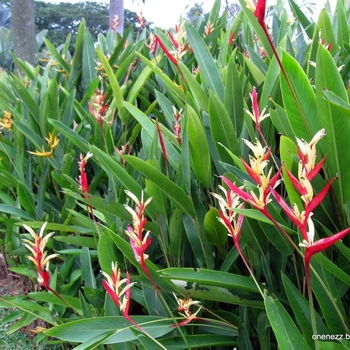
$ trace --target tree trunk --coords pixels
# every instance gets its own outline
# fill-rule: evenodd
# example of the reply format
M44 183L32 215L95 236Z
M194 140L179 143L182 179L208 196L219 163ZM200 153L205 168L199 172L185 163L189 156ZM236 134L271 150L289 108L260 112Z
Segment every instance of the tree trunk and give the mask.
M124 21L124 0L110 0L109 17L109 22L111 27L122 36L123 35ZM115 21L116 16L118 16L118 26L114 27Z
M16 56L34 65L35 63L35 48L36 44L35 31L35 23L34 0L11 0L12 24L12 32L14 44L14 52Z

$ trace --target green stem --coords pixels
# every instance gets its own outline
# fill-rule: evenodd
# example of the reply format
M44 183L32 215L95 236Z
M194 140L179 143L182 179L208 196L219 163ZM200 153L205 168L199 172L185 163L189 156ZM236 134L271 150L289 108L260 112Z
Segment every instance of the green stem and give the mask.
M256 279L245 258L240 248L239 241L239 237L235 236L232 238L234 239L234 243L245 265L251 276L259 291L263 298L264 300L264 294L261 289L259 284Z
M307 267L305 264L305 271L307 287L308 291L309 303L311 319L313 334L317 335L317 328L315 314L314 306L313 301L313 295L311 282L310 267L309 263ZM317 338L314 342L315 346L315 350L319 350L319 344Z
M52 293L61 300L70 308L75 311L75 313L82 317L83 318L85 318L83 314L84 313L82 313L76 309L63 297L50 287L48 286L45 288Z

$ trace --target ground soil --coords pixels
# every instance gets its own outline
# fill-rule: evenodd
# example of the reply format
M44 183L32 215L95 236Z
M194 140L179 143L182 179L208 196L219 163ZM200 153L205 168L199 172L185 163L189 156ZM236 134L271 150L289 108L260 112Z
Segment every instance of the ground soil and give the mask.
M22 277L11 272L12 271L8 271L5 265L3 256L0 253L0 296L5 296L3 295L9 296L24 295L28 293L29 291L28 287ZM31 337L33 337L36 335L35 330L38 326L45 327L45 325L39 320L31 324L26 327L22 328L21 331Z

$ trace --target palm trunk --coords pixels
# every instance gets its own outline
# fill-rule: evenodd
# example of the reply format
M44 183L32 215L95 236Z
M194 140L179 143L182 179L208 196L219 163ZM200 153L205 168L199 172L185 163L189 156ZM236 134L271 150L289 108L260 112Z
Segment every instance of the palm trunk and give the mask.
M35 63L35 47L36 43L35 36L35 23L34 0L12 0L11 4L12 20L12 29L14 45L14 51L16 56L34 65Z
M118 20L119 24L115 29L115 31L119 33L121 35L123 35L124 21L124 0L110 0L109 17L109 22L111 26L113 26L115 18L115 16L118 16Z

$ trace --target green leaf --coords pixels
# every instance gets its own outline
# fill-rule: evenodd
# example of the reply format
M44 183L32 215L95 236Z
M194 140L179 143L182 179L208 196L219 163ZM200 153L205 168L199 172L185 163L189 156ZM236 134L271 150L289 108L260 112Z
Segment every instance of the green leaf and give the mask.
M156 65L150 61L145 57L139 53L136 54L142 59L143 63L144 62L150 67L151 67L153 71L162 81L167 89L174 97L178 98L183 101L186 101L186 97L182 90L180 89L178 85L173 82L166 73L165 73ZM161 57L157 56L157 61L159 65L161 58Z
M240 154L240 149L236 131L234 128L233 123L224 105L220 100L215 94L211 92L209 96L209 110L210 130L218 152L222 161L230 163L231 159L226 150L222 146L222 145L228 148L231 152L237 156L241 155Z
M231 330L232 336L222 335L217 334L214 336L211 334L206 334L186 335L186 344L182 337L176 336L178 337L165 338L160 341L167 349L171 350L188 349L187 343L191 349L204 349L209 347L218 348L225 345L229 346L234 344L234 340L231 338L237 336L237 331Z
M151 181L163 191L168 197L175 206L193 218L195 214L195 210L192 202L183 189L173 182L166 176L153 166L139 158L132 156L123 156L126 162L138 170L142 174Z
M208 112L208 98L202 87L190 71L184 64L181 60L178 63L179 67L192 94L196 101L202 108L205 112Z
M114 263L118 261L118 258L115 245L109 235L104 233L100 236L98 244L98 258L101 269L101 270L106 272L110 271L112 262Z
M120 118L124 123L127 122L126 110L123 104L124 100L123 99L123 95L119 84L109 63L109 62L103 53L98 49L97 52L105 71L107 75L113 92L113 96L116 102Z
M323 316L330 333L333 334L342 334L349 333L349 329L347 325L344 306L340 297L337 286L332 275L318 264L317 261L312 259L311 264L312 268L311 271L312 289L317 300Z
M51 119L48 119L48 122L54 126L60 132L64 135L85 154L88 152L88 142L76 132L71 129L60 121Z
M128 102L133 105L135 101L141 90L149 78L152 73L152 69L148 66L146 66L141 73L142 74L139 74L137 79L133 85L129 93L128 98ZM153 63L157 63L156 58L154 58L152 62Z
M209 243L214 245L218 247L218 248L222 248L223 246L227 240L227 232L225 228L218 220L219 214L217 209L212 207L211 207L205 216L204 221L204 225Z
M128 102L125 102L124 104L126 108L132 115L136 119L151 138L152 140L156 132L156 128L155 124L151 121L149 117L147 116L140 110ZM170 164L177 170L180 160L180 154L169 140L167 137L163 137L164 142ZM161 149L160 142L158 145L158 149Z
M219 73L212 56L207 46L194 27L188 22L186 22L185 26L187 33L188 39L191 47L198 62L199 67L206 85L212 90L213 90L222 102L224 99L224 87Z
M95 67L95 63L94 61L96 56L93 39L91 35L88 31L86 31L84 37L84 41L82 61L82 75L85 89L88 89L91 84L96 77L97 73Z
M50 292L50 293L46 291L42 291L40 292L32 292L27 294L29 298L37 301L59 305L66 307L67 307L67 305L63 300L59 298L54 294ZM77 298L71 296L65 295L61 295L64 300L65 300L77 310L81 309L80 300Z
M321 34L319 39L323 39L325 44L333 44L330 48L330 53L331 53L333 57L338 51L337 46L342 44L341 43L337 43L336 38L334 34L333 27L331 20L326 10L322 9L320 13L319 18L317 24L317 29Z
M280 302L276 299L274 299L265 292L264 301L268 318L277 340L280 349L293 349L297 350L302 349L311 349L289 315Z
M107 340L105 340L103 344L125 343L136 340L139 333L135 331L134 327L122 316L117 316L115 317L103 317L87 319L69 322L68 323L51 328L45 331L46 335L70 342L83 342L103 335L110 334ZM135 316L131 318L136 323L150 335L156 338L166 334L172 331L171 325L173 324L173 319L164 319L163 317L147 316Z
M201 284L216 286L226 288L234 288L238 290L246 291L252 293L259 293L259 291L253 280L251 278L243 276L225 272L201 268L167 268L159 271L163 278L167 278L173 280L178 279L184 281L188 283L195 282Z
M3 204L0 204L0 212L16 217L22 220L31 220L29 221L35 220L35 218L27 212L15 207Z
M86 247L82 247L81 257L82 277L82 281L86 282L85 283L85 287L91 288L95 288L96 290L96 282L91 262L91 258L89 249Z
M83 247L89 247L87 248L97 249L97 242L96 238L81 236L55 236L57 237L53 237L56 241L65 242L63 243L71 244Z
M313 347L314 342L312 338L313 334L309 302L301 293L285 274L282 272L281 276L282 276L283 285L290 305L293 311L294 315L303 334L310 347ZM318 314L314 309L315 316L316 318L317 330L319 334L327 334L327 328Z
M321 150L323 155L327 154L327 160L325 165L329 179L337 176L338 180L333 183L332 188L334 191L341 208L350 198L350 152L344 152L348 147L348 136L350 133L350 120L340 111L329 102L323 98L323 88L332 92L348 104L347 93L341 77L335 64L332 56L327 49L320 45L318 50L316 64L316 82L317 112L318 119L326 131L326 137L317 145Z
M197 114L191 106L187 105L186 109L188 118L188 134L190 146L191 162L193 171L198 179L204 186L208 188L210 184L212 178L211 161L210 155L209 148L203 125Z
M201 268L194 269L192 268L168 268L160 271L160 276L169 280L176 285L179 290L186 295L190 294L193 299L202 299L225 302L232 304L244 305L261 308L263 307L260 294L254 282L250 278L234 274Z
M123 185L127 189L133 193L138 197L140 197L142 191L141 187L132 176L128 174L126 170L120 165L120 163L110 156L105 153L95 146L91 146L90 149L94 156L92 159L98 164L102 166L108 173L116 177Z
M350 118L350 107L349 103L348 103L340 98L340 97L332 92L325 89L324 88L323 92L326 99L334 106L345 115L349 118Z
M25 210L29 213L33 215L35 215L36 210L35 205L35 200L33 194L24 183L18 182L17 187L17 193L21 204Z
M242 87L237 65L236 66L235 57L233 56L230 60L227 69L225 87L225 91L224 102L226 110L232 122L235 133L235 138L241 134L244 123L244 103ZM235 148L236 141L234 139L234 144L233 148Z
M317 108L316 101L316 97L308 78L296 60L292 56L285 52L283 52L282 62L292 87L292 92L283 74L280 75L281 90L285 109L287 113L289 121L296 137L305 139L307 141L311 140L314 135L320 128L316 113Z
M81 73L83 50L85 31L86 23L85 19L82 19L79 26L77 33L76 40L74 48L75 49L71 68L69 74L68 86L72 88L76 83L77 80Z
M289 0L289 3L292 9L293 13L297 16L298 20L307 34L309 38L310 39L314 38L313 37L315 26L315 24L311 22L310 21L305 15L305 14L300 7L296 4L294 0Z

